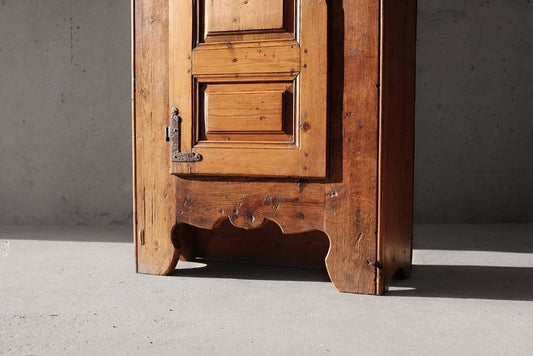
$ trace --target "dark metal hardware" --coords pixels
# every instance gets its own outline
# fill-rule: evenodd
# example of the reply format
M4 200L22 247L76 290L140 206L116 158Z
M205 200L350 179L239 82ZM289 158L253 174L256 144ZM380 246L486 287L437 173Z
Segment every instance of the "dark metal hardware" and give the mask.
M170 126L166 128L166 141L170 142L171 148L171 158L173 162L197 162L202 160L202 156L200 154L193 152L181 152L181 127L182 119L179 115L179 111L175 106L171 110L171 119Z

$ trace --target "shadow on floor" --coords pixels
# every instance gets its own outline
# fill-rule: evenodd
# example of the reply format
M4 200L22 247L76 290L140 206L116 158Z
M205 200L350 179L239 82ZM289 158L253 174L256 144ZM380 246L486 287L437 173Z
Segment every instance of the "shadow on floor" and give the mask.
M454 265L414 265L410 279L393 281L389 295L397 296L448 298L469 298L493 300L510 300L533 301L533 267L464 266ZM488 251L533 253L533 224L517 224L515 225L418 225L415 229L415 248L419 250L441 250ZM200 260L205 266L197 268L200 264L179 263L173 274L182 277L205 278L226 278L256 280L272 280L330 282L326 271L266 265L215 261ZM0 241L12 239L57 241L102 242L132 242L131 226L0 226ZM514 257L509 253L509 260Z
M410 279L394 280L387 296L475 299L533 301L533 268L508 267L467 266L424 265L414 265ZM195 263L179 263L178 268L171 275L184 278L221 278L236 279L322 282L330 283L326 270L318 270L268 265L206 260L199 260Z
M387 294L391 296L399 296L422 297L477 299L533 301L533 268L519 267L461 266L438 265L414 265L410 279L394 280Z
M322 270L259 264L218 261L201 259L196 262L178 262L178 266L171 275L178 277L207 278L225 278L232 279L263 280L296 281L319 282L330 282L326 269Z

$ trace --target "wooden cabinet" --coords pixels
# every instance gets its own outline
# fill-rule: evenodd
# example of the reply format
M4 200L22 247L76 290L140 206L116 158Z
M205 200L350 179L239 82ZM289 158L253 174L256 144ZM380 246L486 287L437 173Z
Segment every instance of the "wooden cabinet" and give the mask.
M193 1L185 0L134 0L134 119L134 193L136 264L138 273L167 274L173 270L179 258L207 257L268 260L307 266L324 265L323 258L332 282L340 291L371 294L381 294L390 279L399 272L408 275L411 263L415 38L416 1L412 0L246 0Z

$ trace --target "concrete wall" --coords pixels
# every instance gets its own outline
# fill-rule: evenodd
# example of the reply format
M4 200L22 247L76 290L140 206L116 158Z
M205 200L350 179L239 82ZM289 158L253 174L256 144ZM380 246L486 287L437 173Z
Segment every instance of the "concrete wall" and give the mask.
M533 2L526 0L419 0L418 27L417 114L416 121L415 216L417 222L533 222Z
M131 219L131 191L130 36L130 0L1 0L0 8L0 224L52 224L123 223Z
M130 0L0 0L0 224L97 224L124 223L131 220L130 74ZM533 221L533 20L533 2L525 0L419 0L419 20L415 216L417 222L494 222Z

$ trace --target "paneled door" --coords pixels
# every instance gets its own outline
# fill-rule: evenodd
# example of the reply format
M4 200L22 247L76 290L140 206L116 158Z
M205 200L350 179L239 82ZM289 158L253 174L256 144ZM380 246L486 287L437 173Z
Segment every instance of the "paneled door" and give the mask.
M167 137L171 145L172 173L180 175L286 177L325 177L327 169L326 159L327 101L327 0L169 0L169 108L170 122Z

